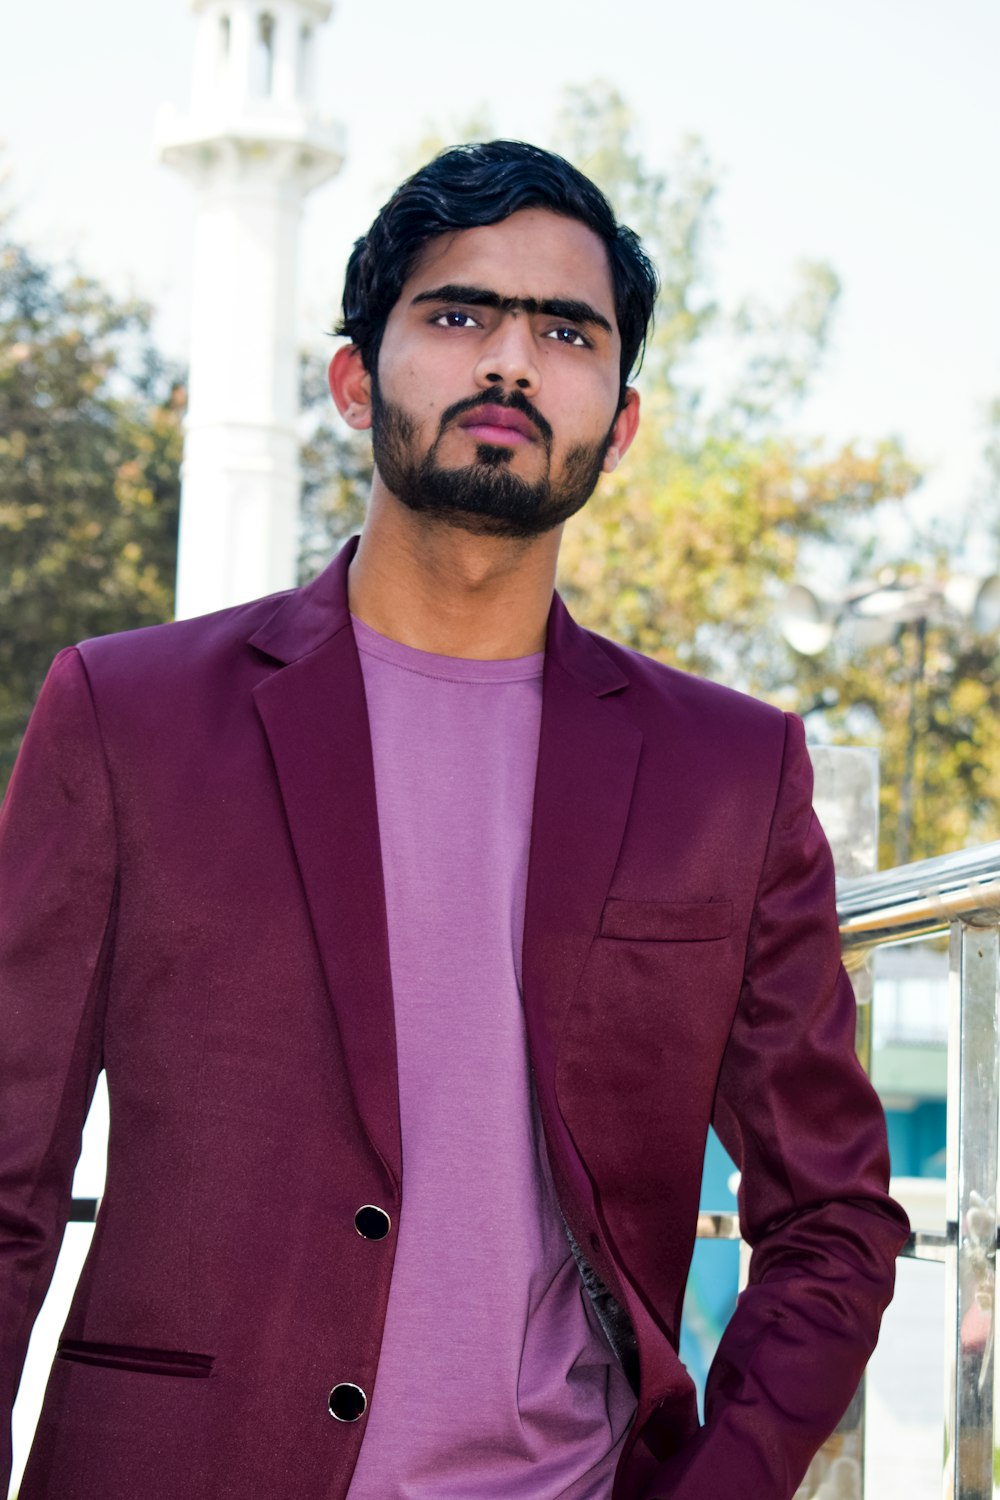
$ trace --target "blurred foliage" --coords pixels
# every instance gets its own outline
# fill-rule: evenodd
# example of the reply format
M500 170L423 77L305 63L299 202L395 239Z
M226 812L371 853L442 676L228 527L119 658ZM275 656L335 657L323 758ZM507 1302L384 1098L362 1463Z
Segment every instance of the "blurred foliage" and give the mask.
M172 615L184 392L177 377L158 356L150 339L150 311L140 303L119 303L95 282L74 273L60 275L9 238L0 224L0 621L0 792L5 785L28 712L54 653L79 639L166 620Z
M803 713L818 740L877 745L882 763L883 865L895 860L900 798L913 745L914 824L907 848L913 858L1000 835L1000 725L996 641L978 638L960 621L929 623L919 673L915 627L906 627L889 646L865 647L844 628L815 659L795 656L779 634L777 608L791 579L825 580L830 595L886 567L928 580L953 568L965 538L956 518L951 535L920 535L907 505L920 477L898 443L888 436L833 445L806 429L806 403L823 363L841 289L831 267L813 261L798 266L783 305L720 306L712 271L718 179L702 143L687 139L667 163L652 166L637 143L631 111L614 88L598 83L568 91L552 143L605 187L620 216L641 234L660 271L662 290L641 376L643 423L628 458L566 529L559 586L579 621L659 659L730 683ZM55 649L71 640L169 617L173 577L183 390L152 349L146 308L117 303L92 281L56 274L4 239L0 228L0 612L18 628L0 638L0 787L27 709ZM329 406L323 361L308 355L302 363L303 579L318 573L336 545L362 524L372 466L368 435L347 432ZM983 570L997 568L1000 545L1000 400L987 413L983 477L977 501ZM428 127L402 167L409 172L450 140L486 138L495 133L485 116L443 132Z
M327 362L320 357L309 353L302 355L300 367L300 399L302 411L302 526L298 576L303 583L318 574L343 541L362 527L373 468L369 434L350 430L336 416L327 385Z
M823 264L804 264L785 307L775 310L749 302L726 315L715 300L710 263L716 189L711 167L698 141L685 142L669 171L650 171L632 144L632 119L623 101L612 89L595 86L572 92L562 114L560 148L601 182L624 219L640 233L661 273L662 291L639 382L643 416L636 442L619 470L604 479L589 507L567 528L561 562L561 588L580 619L647 653L762 694L781 692L794 666L775 626L775 601L800 567L804 547L853 546L859 519L910 494L919 476L893 441L829 451L819 439L795 436L795 417L822 359L839 291L836 275Z
M572 91L561 114L559 148L598 181L649 248L664 282L655 329L639 379L644 415L636 442L619 470L604 479L588 507L568 525L560 559L560 589L579 621L668 663L717 678L805 714L812 735L827 742L876 744L880 752L882 787L881 863L894 863L910 736L915 735L912 832L901 841L911 859L1000 835L1000 702L997 690L997 641L978 638L957 621L928 626L922 675L915 672L916 635L909 626L889 645L865 650L845 629L817 659L797 657L780 636L776 611L787 584L804 573L835 594L840 584L857 584L888 564L926 579L940 575L955 560L908 522L908 503L920 475L891 437L832 446L817 435L801 435L802 407L821 368L840 289L834 271L820 263L802 264L784 307L748 303L728 313L715 300L710 261L716 186L711 165L698 141L686 141L668 170L651 169L634 143L634 121L616 91L600 84ZM995 502L1000 478L1000 406L996 407L985 457Z
M483 106L470 114L443 122L426 120L398 158L392 180L383 183L379 201L385 201L401 182L441 152L455 144L487 141L498 137L489 109Z
M985 531L989 539L990 567L1000 572L1000 397L987 404L982 426L984 435L982 473L974 498L974 508L986 520Z
M833 742L875 744L879 747L882 790L881 864L923 858L1000 837L1000 661L997 640L977 635L956 617L951 623L928 623L922 650L918 624L907 625L886 646L858 647L848 625L823 655L798 662L798 691L804 700L816 701L824 692L838 695L837 707L827 713ZM907 758L912 735L913 831L900 837L900 801L908 775ZM921 576L934 576L930 562Z

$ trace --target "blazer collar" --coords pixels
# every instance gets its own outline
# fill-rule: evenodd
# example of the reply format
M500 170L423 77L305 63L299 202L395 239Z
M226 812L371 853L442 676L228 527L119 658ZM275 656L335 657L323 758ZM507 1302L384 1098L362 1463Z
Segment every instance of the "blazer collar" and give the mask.
M557 1053L564 1015L575 991L600 920L624 838L643 737L628 708L629 677L590 633L575 624L558 595L554 595L548 623L541 726L534 797L526 897L523 956L524 1004L536 1083L547 1124L554 1122Z
M290 664L314 651L349 624L347 581L348 568L356 550L359 538L352 535L324 571L306 585L282 596L273 612L248 640L250 645L283 664Z
M315 581L283 598L249 643L283 667L258 683L253 695L266 732L359 1116L390 1180L401 1181L401 1152L393 1003L373 763L364 682L348 609L347 572L358 542L353 537ZM548 616L542 714L528 871L522 977L530 1043L545 1113L554 1100L555 1056L561 1021L596 931L624 833L642 736L623 709L628 677L591 634L577 626L556 594Z
M305 586L283 596L271 615L248 640L250 645L286 665L317 649L349 623L347 573L360 539L352 535L323 572ZM599 697L626 688L629 680L594 639L574 622L558 593L554 593L547 622L546 657L575 679L581 689Z
M373 764L363 677L347 606L347 569L357 543L353 538L318 579L281 599L273 613L250 639L250 645L282 665L259 681L253 698L266 734L358 1115L387 1180L382 1189L386 1202L393 1202L402 1176L392 988Z

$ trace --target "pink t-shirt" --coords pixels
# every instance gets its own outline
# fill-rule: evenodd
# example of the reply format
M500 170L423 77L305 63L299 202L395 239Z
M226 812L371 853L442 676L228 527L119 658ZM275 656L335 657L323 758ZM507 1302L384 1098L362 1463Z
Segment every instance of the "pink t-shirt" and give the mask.
M635 1408L633 1395L597 1323L570 1252L549 1172L530 1073L521 996L521 954L526 877L542 698L543 654L502 661L458 659L425 653L385 638L355 619L371 727L394 997L403 1153L403 1199L384 1339L350 1500L608 1500L621 1443Z

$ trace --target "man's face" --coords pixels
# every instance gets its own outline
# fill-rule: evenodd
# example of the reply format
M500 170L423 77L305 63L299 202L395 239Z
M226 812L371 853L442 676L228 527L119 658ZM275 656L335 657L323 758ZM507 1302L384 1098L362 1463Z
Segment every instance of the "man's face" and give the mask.
M439 236L428 245L387 320L372 390L373 447L378 474L387 488L408 507L474 533L531 538L559 525L587 501L602 470L616 462L615 434L620 382L620 347L607 254L600 238L582 224L541 209L527 209L497 224Z

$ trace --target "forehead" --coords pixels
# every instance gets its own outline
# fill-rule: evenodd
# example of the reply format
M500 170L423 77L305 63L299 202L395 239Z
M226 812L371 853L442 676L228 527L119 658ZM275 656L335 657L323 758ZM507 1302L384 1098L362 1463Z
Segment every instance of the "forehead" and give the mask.
M559 298L586 301L616 326L613 287L607 253L601 238L581 222L541 209L524 209L497 223L438 235L425 246L401 292L398 305L404 307L421 291L446 284L482 287L506 296L541 300Z

